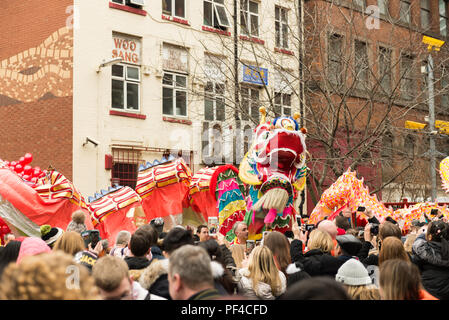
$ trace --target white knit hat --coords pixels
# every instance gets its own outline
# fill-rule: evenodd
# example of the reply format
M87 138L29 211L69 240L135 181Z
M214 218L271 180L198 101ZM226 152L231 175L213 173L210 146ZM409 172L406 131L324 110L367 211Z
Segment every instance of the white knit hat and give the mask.
M346 285L355 286L364 285L368 285L372 284L372 280L369 275L367 270L361 262L353 258L352 258L347 261L339 268L335 278L336 278L336 281L340 282Z

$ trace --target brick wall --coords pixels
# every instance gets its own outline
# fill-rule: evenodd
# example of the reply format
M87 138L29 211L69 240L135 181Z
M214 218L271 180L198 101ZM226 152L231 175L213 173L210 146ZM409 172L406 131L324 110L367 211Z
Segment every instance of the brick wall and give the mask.
M8 119L8 121L2 121L2 125L0 125L0 158L11 161L17 160L27 152L33 153L33 159L32 166L39 166L45 170L50 164L69 179L72 180L72 97L65 97L63 98L55 98L46 100L0 107L0 119Z
M43 41L56 30L66 25L67 20L71 14L66 12L68 6L73 5L73 0L42 0L38 1L34 0L9 0L0 2L0 40L2 46L0 52L0 60L2 60L27 49L36 46Z
M37 2L33 0L0 1L0 41L3 45L0 50L0 84L0 158L11 161L17 160L27 152L32 153L34 158L32 165L45 169L50 165L72 180L73 100L73 39L73 31L66 27L72 13L67 10L73 4L73 0L44 0Z

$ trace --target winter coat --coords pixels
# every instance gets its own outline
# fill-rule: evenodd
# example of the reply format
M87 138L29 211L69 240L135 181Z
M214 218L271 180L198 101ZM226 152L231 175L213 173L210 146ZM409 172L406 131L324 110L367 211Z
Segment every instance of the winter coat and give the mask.
M291 244L291 257L293 262L300 262L304 268L304 269L311 277L318 276L328 276L335 277L340 267L345 261L340 260L328 253L325 253L318 249L313 249L309 251L304 254L302 252L302 242L299 240L294 240Z
M128 265L129 270L133 270L137 269L138 270L143 269L149 266L150 265L150 261L145 257L125 257L124 260Z
M443 257L442 253L441 242L426 241L424 233L423 235L418 236L412 247L412 261L420 268L422 283L426 291L427 291L433 296L439 299L449 299L449 256Z
M169 293L168 274L169 259L157 260L159 259L153 259L150 265L146 268L144 270L139 279L139 282L143 288L148 290L152 294L160 296L169 300L172 300Z
M305 270L304 272L304 268L300 262L290 264L286 269L287 277L287 287L289 287L293 284L297 282L311 277Z
M239 282L237 285L239 294L252 300L273 300L277 297L283 294L286 290L286 278L284 274L279 270L279 276L281 280L281 292L277 296L273 295L272 289L269 284L262 282L258 282L256 293L254 290L252 284L252 280L249 278L250 274L248 268L244 268L239 270L239 274L241 277Z

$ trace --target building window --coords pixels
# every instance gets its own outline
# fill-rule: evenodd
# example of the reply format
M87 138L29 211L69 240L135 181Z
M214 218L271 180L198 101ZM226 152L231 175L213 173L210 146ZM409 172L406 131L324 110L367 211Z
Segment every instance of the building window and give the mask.
M275 9L275 29L276 47L288 48L288 11L287 9L276 6Z
M164 72L163 79L163 115L183 116L187 116L187 77L188 76L174 73Z
M240 15L241 33L245 35L259 36L259 15L258 11L259 7L258 3L253 1L247 0L240 0Z
M249 120L249 117L257 123L259 123L259 89L247 87L241 87L241 95L242 115L241 119L247 121Z
M361 8L365 8L366 4L365 3L366 0L353 0L353 4L358 7Z
M253 129L248 125L247 124L244 128L244 130L243 135L244 133L243 140L243 155L246 155L248 152L250 147L251 141L252 143L253 137L252 139Z
M329 36L328 49L328 66L329 80L333 83L338 84L342 83L342 59L343 51L342 53L343 45L343 37L337 34L333 34Z
M112 2L116 3L133 7L141 9L143 5L144 1L145 0L112 0Z
M391 93L391 75L392 77L391 68L391 63L392 53L391 49L390 49L383 47L379 47L379 79L380 85L384 92L384 93L388 94Z
M291 94L276 92L275 91L274 98L274 109L275 117L286 116L291 116Z
M401 94L404 99L411 99L413 96L415 86L414 71L413 73L414 67L414 58L409 55L403 54L401 57Z
M404 140L404 151L407 156L411 159L414 157L415 147L415 139L413 136L409 135L407 135Z
M127 65L118 64L112 66L112 108L117 109L137 111L139 110L140 92L140 67Z
M210 122L203 122L202 145L202 150L203 162L209 166L219 165L225 163L224 150L224 139L221 125L217 123L210 128Z
M141 153L140 151L125 149L112 149L113 160L113 164L111 174L111 184L114 185L128 186L135 190L138 175L138 171L139 165L145 163L141 158Z
M388 0L377 0L377 2L379 9L379 13L385 15L387 15L388 11Z
M212 121L225 121L225 104L224 95L225 87L223 83L215 83L208 81L205 87L205 91L204 110L205 120Z
M440 30L440 34L445 37L447 36L447 20L448 20L447 16L446 5L446 1L444 0L439 0L439 16Z
M185 12L185 0L162 0L162 8L163 14L165 14L171 16L175 16L180 18L184 18L186 17Z
M385 158L391 158L393 155L393 135L389 132L388 132L383 136L382 141L382 143L381 156Z
M431 24L431 17L430 4L430 0L421 0L421 25L422 29L427 30L430 28Z
M443 66L442 71L440 85L440 89L442 93L441 96L441 107L446 111L449 106L449 67L447 66Z
M410 0L400 0L400 14L399 18L400 20L401 21L408 24L410 23L410 10L411 6L410 4Z
M231 26L229 22L224 4L224 0L203 0L203 25L212 27L223 30L227 30L225 29Z
M367 48L367 43L359 40L355 40L354 46L355 54L355 80L358 85L367 84L369 73L369 68Z

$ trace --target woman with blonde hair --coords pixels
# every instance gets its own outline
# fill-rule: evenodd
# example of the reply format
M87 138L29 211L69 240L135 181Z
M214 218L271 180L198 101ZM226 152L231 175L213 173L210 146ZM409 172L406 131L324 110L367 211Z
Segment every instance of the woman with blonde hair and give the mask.
M303 266L303 269L311 276L328 276L335 277L339 268L345 262L331 255L331 252L334 248L334 243L329 233L316 229L311 231L310 236L307 242L307 247L308 251L304 253L302 251L302 243L306 241L307 237L304 233L301 233L299 237L295 241L299 241L299 245L293 247L293 241L292 244L291 249L296 248L296 252L291 252L292 259L294 263Z
M60 250L61 250L73 256L77 253L84 250L85 248L84 241L82 237L78 232L74 231L68 231L63 234L56 242L53 248L53 251Z
M269 247L263 246L257 246L251 253L249 257L248 267L239 270L239 274L241 277L237 286L239 294L250 299L273 300L277 297L283 294L286 290L286 276L276 267L273 255Z

